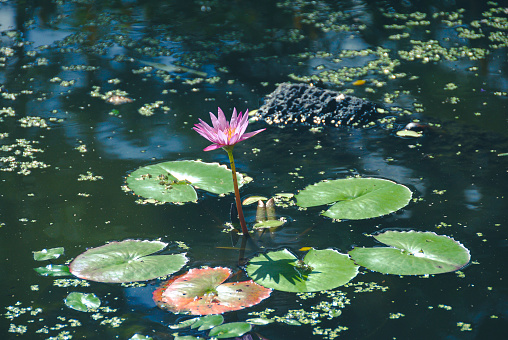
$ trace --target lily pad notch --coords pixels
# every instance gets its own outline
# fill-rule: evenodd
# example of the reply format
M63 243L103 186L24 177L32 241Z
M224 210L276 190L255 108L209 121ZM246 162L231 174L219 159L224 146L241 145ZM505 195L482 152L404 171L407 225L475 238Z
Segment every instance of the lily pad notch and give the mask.
M367 248L361 247L355 248L348 253L356 264L360 265L368 269L386 274L407 275L416 275L437 274L456 271L462 268L468 264L470 260L470 251L454 239L444 235L438 235L433 232L420 232L412 230L410 231L388 231L372 236L378 241L391 247L377 247Z
M138 169L133 172L126 178L127 188L150 203L177 203L196 202L198 198L196 189L204 190L216 194L221 195L233 192L234 188L231 179L231 170L224 165L217 163L208 163L192 160L184 161L171 161L145 166ZM238 184L240 188L248 180L241 174L237 172Z
M265 287L288 292L311 292L329 290L336 288L347 283L357 275L359 266L356 265L347 254L342 254L333 249L317 250L312 247L301 261L287 249L278 250L260 254L252 258L245 268L248 275L255 282Z
M350 178L346 179L328 180L310 185L298 193L296 196L298 206L305 208L323 205L332 204L330 208L322 213L322 215L339 220L357 220L377 217L392 213L406 206L410 201L412 197L412 193L410 189L405 186L386 179L370 178Z
M174 313L182 313L198 315L221 314L225 312L240 310L257 304L270 296L271 289L259 285L251 280L239 282L232 282L224 283L230 276L232 272L229 268L219 267L212 268L207 267L203 268L194 268L183 274L173 278L167 281L153 293L153 299L159 307L170 311Z

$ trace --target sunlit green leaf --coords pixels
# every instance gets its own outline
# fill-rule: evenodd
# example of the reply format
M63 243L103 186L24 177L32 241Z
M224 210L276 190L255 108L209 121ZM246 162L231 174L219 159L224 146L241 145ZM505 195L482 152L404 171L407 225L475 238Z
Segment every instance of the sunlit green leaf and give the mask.
M407 275L418 275L443 273L458 270L464 266L469 262L470 258L469 250L458 242L449 237L442 235L438 235L432 232L424 232L410 231L406 232L394 231L388 231L374 236L378 241L392 247L354 248L349 253L356 263L369 269L375 271L388 274Z
M251 204L256 203L261 200L262 201L267 200L267 198L263 196L252 196L248 197L242 201L242 205L246 206Z
M132 336L129 340L152 340L153 338L151 337L139 334L136 334Z
M269 324L274 322L273 320L265 318L250 318L252 319L247 319L246 322L247 322L254 325L264 325Z
M285 220L281 220L277 219L278 220L272 220L258 221L253 227L254 229L258 229L275 228L279 227L285 224L286 222Z
M72 275L69 270L69 267L65 265L53 265L51 264L44 267L33 268L38 273L43 276L68 276Z
M198 161L169 161L139 168L127 177L127 185L134 193L146 199L156 200L154 202L168 202L181 203L195 201L197 200L196 188L201 189L216 194L226 194L234 191L232 176L232 172L228 168L217 163L206 163ZM239 187L244 184L244 179L241 174L237 174Z
M80 311L85 312L93 311L100 307L101 303L100 299L94 294L90 293L89 294L76 292L71 292L64 301L66 305L70 308Z
M58 248L44 249L40 251L33 252L33 254L34 260L39 261L49 260L56 259L61 256L64 252L64 248L62 247L56 247Z
M120 242L112 242L96 248L92 248L81 254L72 261L70 265L70 269L71 273L80 278L88 280L103 282L114 282L119 283L137 281L144 281L171 274L183 267L188 260L185 254L157 255L150 255L163 249L168 245L164 242L156 241L126 240Z
M215 337L220 339L224 338L228 338L239 337L246 333L250 331L252 327L250 323L244 322L232 322L215 327L209 332L209 336Z
M199 320L199 318L194 318L186 320L174 325L172 325L168 326L172 329L179 329L188 327L195 323L195 322Z
M311 248L303 260L300 260L286 249L264 253L257 256L251 259L246 267L247 274L257 283L263 286L283 291L294 292L308 292L326 290L332 289L345 284L357 275L358 271L358 267L346 254L342 254L333 249L317 250Z
M323 215L335 219L348 219L352 220L372 218L395 212L408 204L412 196L411 191L406 187L388 180L373 178L352 178L327 181L323 181L309 186L296 195L297 203L300 207L311 207L334 203Z
M207 316L200 317L196 322L191 325L191 329L199 328L198 329L199 331L206 330L210 329L223 323L225 318L221 315L205 315Z

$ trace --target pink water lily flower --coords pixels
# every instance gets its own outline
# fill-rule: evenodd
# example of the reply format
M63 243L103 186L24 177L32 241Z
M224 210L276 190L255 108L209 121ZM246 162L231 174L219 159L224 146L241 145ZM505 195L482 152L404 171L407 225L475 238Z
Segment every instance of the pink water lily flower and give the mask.
M196 124L193 129L206 139L213 143L213 144L205 148L204 151L209 151L221 148L226 148L234 146L237 143L245 140L266 129L261 129L253 132L245 133L248 125L248 109L243 116L241 111L238 115L235 107L230 122L228 122L222 110L218 107L218 118L210 112L213 127L209 126L207 123L200 119L199 118L200 123Z

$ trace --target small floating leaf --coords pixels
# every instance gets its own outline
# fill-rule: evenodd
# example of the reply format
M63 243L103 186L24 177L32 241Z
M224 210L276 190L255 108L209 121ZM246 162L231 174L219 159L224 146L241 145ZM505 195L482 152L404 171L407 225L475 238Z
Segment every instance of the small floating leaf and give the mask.
M374 236L375 239L392 247L357 248L353 249L349 253L356 263L369 269L375 271L388 274L405 275L413 275L436 274L458 270L467 264L470 259L470 251L458 242L449 237L442 235L438 235L432 232L424 232L410 231L406 232L392 231L388 231Z
M365 84L367 82L364 80L357 80L353 82L352 85L356 86L360 86Z
M83 312L93 311L100 307L101 303L100 299L94 294L90 293L88 294L76 292L71 292L64 301L67 307Z
M167 309L175 313L187 313L196 315L220 314L225 312L243 309L249 307L258 303L270 295L271 290L263 287L253 282L252 280L240 282L223 283L231 274L231 269L220 267L210 268L191 269L186 273L169 280L153 293L153 300L162 308Z
M357 275L358 271L358 267L346 254L342 254L332 249L318 250L311 248L302 261L286 249L261 254L251 259L246 267L247 274L257 283L266 287L289 292L309 292L333 289L337 287L345 284Z
M199 328L198 329L198 331L207 330L219 325L223 323L225 318L221 315L207 315L196 319L198 320L191 325L191 329Z
M152 340L153 338L151 337L139 334L136 334L132 336L129 340Z
M151 337L139 334L136 334L132 336L129 340L152 340L153 338Z
M194 318L186 320L174 325L172 325L168 326L172 329L176 329L185 328L190 326L195 323L195 322L199 320L199 318Z
M72 275L69 270L69 267L65 265L53 265L51 264L44 267L33 268L38 273L43 276L68 276Z
M248 332L252 329L251 323L243 322L232 322L215 327L209 332L209 336L219 338L217 339L228 338L239 337Z
M418 131L408 130L400 130L396 132L396 135L402 137L411 137L415 138L422 137L423 135L423 133Z
M279 227L285 224L286 222L286 220L266 220L264 221L260 221L256 223L253 227L253 229L258 229L275 228Z
M267 200L267 198L263 196L251 196L243 200L242 205L246 206L251 204L256 203L261 200L261 201L266 200Z
M269 324L274 322L274 320L265 318L250 318L252 319L247 319L246 322L247 322L254 325L264 325Z
M322 213L325 216L336 219L347 219L354 220L372 218L388 214L396 211L407 205L412 197L412 193L407 187L388 180L373 178L350 178L327 181L323 181L309 186L296 195L297 201L297 205L301 207L312 207L326 204L335 203L326 211Z
M206 163L198 161L169 161L139 168L128 176L126 181L128 188L138 195L146 199L151 199L157 202L168 202L181 203L195 201L197 200L197 195L195 187L216 194L225 194L234 191L231 172L228 168L217 163ZM237 174L239 187L244 184L244 178L241 174Z
M174 273L183 267L188 260L185 254L159 255L155 255L147 256L165 248L168 244L158 241L125 240L121 242L112 242L100 247L89 249L74 259L70 265L70 269L71 273L80 278L93 281L104 282L114 282L118 283L149 280Z
M58 248L44 249L40 251L33 252L33 254L34 260L39 261L49 260L56 259L61 256L64 252L64 248L62 247L56 247Z

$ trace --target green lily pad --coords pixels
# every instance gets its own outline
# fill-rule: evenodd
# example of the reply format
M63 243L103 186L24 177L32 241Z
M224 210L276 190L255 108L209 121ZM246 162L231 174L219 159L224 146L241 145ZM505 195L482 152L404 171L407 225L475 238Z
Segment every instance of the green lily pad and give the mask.
M408 204L412 196L410 189L404 186L388 180L373 178L351 178L327 181L323 181L309 186L296 195L297 201L297 205L301 207L311 207L334 203L328 210L322 213L325 216L335 219L343 219L356 220L376 217L388 214L396 211L402 208Z
M423 133L421 132L410 130L400 130L396 132L396 135L400 137L407 137L418 138L423 136Z
M100 299L94 294L90 293L89 294L76 292L71 292L64 301L66 306L73 309L84 312L88 312L98 310L96 309L100 307L101 303Z
M251 323L243 322L232 322L215 327L209 332L209 336L219 338L217 339L228 338L239 337L248 332L252 329Z
M253 227L253 229L266 229L277 228L285 224L287 220L283 219L275 219L277 220L272 220L258 221Z
M172 325L168 326L172 329L179 329L188 327L195 323L195 322L199 320L199 318L193 318L181 322L177 324Z
M266 325L274 322L274 320L260 317L258 318L251 318L246 320L246 322L247 322L254 325Z
M135 334L128 340L153 340L153 338L152 337L139 334Z
M74 275L80 278L93 281L118 283L149 280L168 275L180 270L188 261L186 254L155 255L147 256L165 248L168 244L158 241L125 240L120 242L112 242L96 248L92 248L81 254L72 261L70 265L70 272Z
M198 329L198 331L207 330L219 325L223 323L225 318L221 315L207 315L202 317L201 317L195 322L191 325L191 329L199 328Z
M181 336L179 335L175 335L174 340L198 340L203 338L201 338L190 335Z
M251 259L246 267L247 274L255 282L265 287L283 291L294 292L311 292L316 291L329 290L345 284L357 275L358 271L358 266L351 260L347 254L342 254L332 249L318 250L311 248L302 261L286 249L261 254Z
M234 191L232 176L232 172L225 166L215 163L206 163L199 161L169 161L139 168L128 176L126 181L128 188L138 195L148 200L148 202L166 202L181 203L197 201L197 194L195 189L198 188L216 194L226 194ZM245 181L243 176L237 172L238 183L239 187L243 185Z
M72 275L69 270L69 267L65 265L53 265L51 264L44 267L33 268L38 273L43 276L68 276Z
M374 236L375 239L392 247L356 248L348 252L357 264L365 267L371 270L387 274L406 275L414 275L437 274L459 270L469 262L470 258L469 250L458 242L447 236L442 235L438 235L433 232L424 232L410 231L406 232L394 231L388 231Z
M137 334L135 334L128 340L153 340L153 338L152 337L139 334L135 333Z
M261 200L261 201L268 200L266 197L262 196L252 196L248 197L242 201L242 205L246 206L251 204L256 203Z
M33 254L34 260L39 261L51 260L56 259L61 256L64 252L64 248L62 247L56 247L58 248L44 249L40 251L33 252Z
M185 313L197 315L219 314L230 311L240 310L255 305L270 295L271 290L254 283L252 280L240 282L223 283L231 274L231 269L220 267L214 268L200 268L191 269L186 273L169 280L153 293L153 298L159 307L163 308L175 313Z

